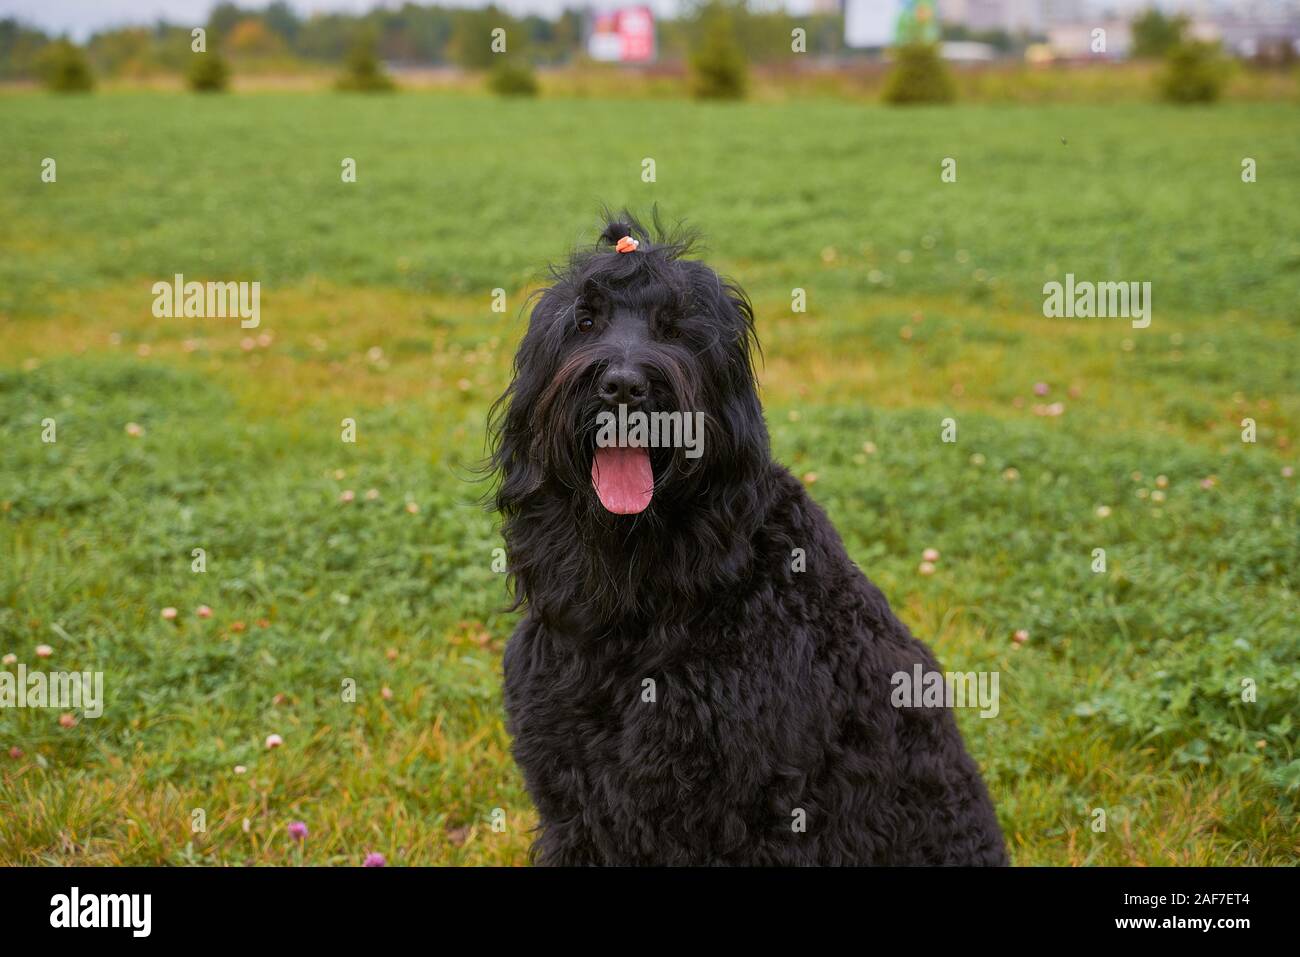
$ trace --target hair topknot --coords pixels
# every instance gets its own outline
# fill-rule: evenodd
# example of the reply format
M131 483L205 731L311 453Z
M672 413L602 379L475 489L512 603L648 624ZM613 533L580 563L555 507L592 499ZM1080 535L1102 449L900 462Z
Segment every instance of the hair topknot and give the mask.
M632 228L628 223L620 221L611 221L606 226L598 239L602 244L614 245L621 239L632 234Z
M616 211L608 207L603 207L601 220L604 224L596 244L598 252L601 246L612 247L625 237L632 237L638 241L644 253L653 249L673 260L688 254L697 246L697 236L694 230L679 222L671 226L665 224L661 217L657 204L651 207L649 224L626 208Z

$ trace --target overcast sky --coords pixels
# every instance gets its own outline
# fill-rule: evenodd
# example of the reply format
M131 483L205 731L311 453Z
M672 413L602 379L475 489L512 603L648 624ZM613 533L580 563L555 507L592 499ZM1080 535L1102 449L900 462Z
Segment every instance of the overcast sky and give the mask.
M128 24L147 24L162 18L178 24L203 23L216 0L0 0L0 17L13 16L49 31L71 33L79 42L100 29ZM515 13L538 12L552 15L567 6L614 7L633 0L553 0L497 0L498 5ZM400 7L401 0L287 0L301 15L324 10L360 12L382 5ZM767 0L763 5L782 6L795 13L807 12L813 0ZM1120 9L1151 5L1152 0L1091 0L1101 6ZM675 13L679 0L635 0L647 4L660 14ZM490 0L436 0L448 6L485 6ZM1160 6L1190 5L1194 0L1154 0ZM247 0L239 5L247 7L265 7L271 0Z

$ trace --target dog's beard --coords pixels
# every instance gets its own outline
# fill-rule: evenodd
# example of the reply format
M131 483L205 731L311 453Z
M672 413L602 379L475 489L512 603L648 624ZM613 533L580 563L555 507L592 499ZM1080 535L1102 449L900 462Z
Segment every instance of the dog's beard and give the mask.
M539 397L530 420L535 443L548 478L576 500L614 516L636 516L646 511L660 490L670 491L673 485L699 470L700 459L688 457L683 447L650 447L638 442L617 441L613 444L599 441L605 414L618 418L621 410L609 407L596 396L596 386L606 361L595 353L585 350L574 353L561 367ZM649 400L635 410L649 417L662 412L689 416L698 391L679 356L659 352L646 362L650 386Z
M753 558L753 540L769 502L767 434L755 394L726 397L715 385L727 382L719 369L698 368L701 386L652 393L656 409L671 402L675 409L692 409L684 399L701 396L702 425L699 457L687 457L685 448L652 447L647 451L652 485L650 501L638 512L612 510L602 499L597 458L598 414L607 409L597 397L592 369L579 363L565 377L548 376L543 387L515 405L514 428L505 434L503 460L509 463L499 500L514 581L516 608L526 602L534 615L557 633L581 639L599 639L617 622L656 622L664 629L710 607L706 596L740 581Z

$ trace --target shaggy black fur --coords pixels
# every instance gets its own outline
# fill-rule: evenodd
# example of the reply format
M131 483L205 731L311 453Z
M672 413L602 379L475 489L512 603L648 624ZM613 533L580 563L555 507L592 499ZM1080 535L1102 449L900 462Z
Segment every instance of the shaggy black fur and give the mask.
M655 237L625 213L605 228L598 246L576 253L536 302L515 360L514 379L492 411L493 460L516 606L526 610L505 651L505 700L515 753L541 818L533 857L543 864L1004 864L1008 859L991 801L948 709L891 706L891 674L939 668L850 559L829 520L786 469L772 460L750 354L756 343L751 305L742 291L687 255L689 239L665 236L656 216ZM642 409L704 411L707 423L702 457L691 459L673 448L653 452L654 499L639 515L615 515L602 508L591 479L596 414L607 405L601 378L614 366L639 371L648 390ZM610 245L629 233L641 241L638 251L618 254ZM795 571L794 549L806 553L806 571ZM806 814L806 831L794 827L799 808Z

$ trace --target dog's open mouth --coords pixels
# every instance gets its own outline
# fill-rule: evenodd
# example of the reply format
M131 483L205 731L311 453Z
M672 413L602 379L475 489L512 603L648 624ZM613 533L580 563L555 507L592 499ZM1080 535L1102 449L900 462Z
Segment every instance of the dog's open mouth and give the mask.
M593 458L592 469L592 483L603 506L611 513L621 515L638 514L648 507L654 492L654 477L648 449L643 447L597 447Z

